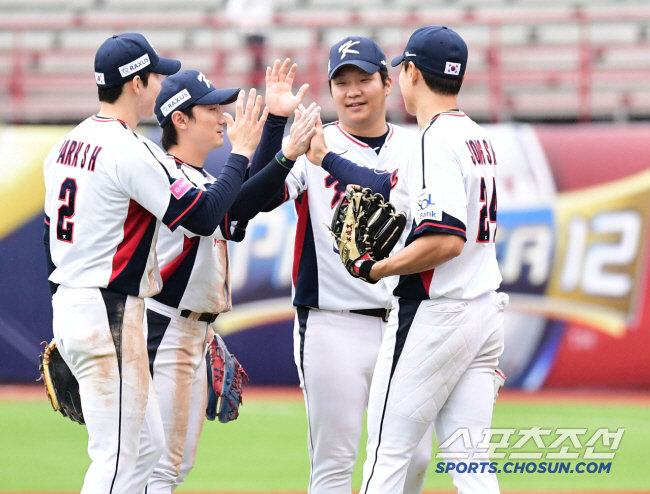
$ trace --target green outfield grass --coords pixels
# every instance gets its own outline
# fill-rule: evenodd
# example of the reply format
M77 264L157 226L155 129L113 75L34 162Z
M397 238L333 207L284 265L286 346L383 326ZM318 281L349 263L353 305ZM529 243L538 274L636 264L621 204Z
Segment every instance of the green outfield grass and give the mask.
M305 491L309 472L306 442L306 422L303 403L295 401L255 402L245 403L239 420L228 424L206 423L200 445L196 467L180 491ZM648 472L650 456L650 408L642 405L576 405L504 403L496 406L493 428L529 428L538 426L544 428L587 428L592 431L606 426L613 430L623 426L626 430L609 473L519 474L498 474L503 491L524 490L551 492L555 490L650 490L650 476ZM0 455L0 491L79 491L89 461L85 451L87 437L85 427L75 424L55 413L43 402L0 402L0 423L2 427ZM427 490L453 489L447 474L435 473L435 458L424 485ZM359 489L361 481L361 460L355 469L353 487ZM596 451L607 451L601 447Z

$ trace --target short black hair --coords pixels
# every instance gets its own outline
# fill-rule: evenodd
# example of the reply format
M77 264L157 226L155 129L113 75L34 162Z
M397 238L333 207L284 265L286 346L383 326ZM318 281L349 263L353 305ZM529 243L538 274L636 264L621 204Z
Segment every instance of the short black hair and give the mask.
M380 75L381 81L384 88L386 86L386 82L389 76L387 67L380 67L378 71ZM328 86L330 90L330 94L332 94L331 86L332 78L328 82Z
M175 127L171 118L162 128L161 146L166 150L169 150L173 146L178 145L178 135ZM176 111L180 111L191 119L193 119L193 107L196 105L191 105L186 108Z
M111 104L116 102L121 95L125 83L110 88L106 88L98 87L98 97L100 102L105 102ZM148 71L142 74L139 74L145 88L148 86L148 80L151 72Z
M463 82L463 78L454 79L438 75L424 70L418 67L428 88L437 94L446 95L457 95L460 91ZM405 70L407 70L409 65L409 61L405 59L402 63Z

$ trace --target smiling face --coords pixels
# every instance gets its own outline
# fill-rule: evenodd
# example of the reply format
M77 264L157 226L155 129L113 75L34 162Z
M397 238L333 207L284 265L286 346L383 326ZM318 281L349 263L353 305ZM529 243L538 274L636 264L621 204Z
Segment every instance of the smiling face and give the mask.
M369 74L355 66L351 65L343 67L336 72L330 83L331 92L334 104L339 120L354 133L355 131L362 135L361 129L367 129L385 121L386 105L386 97L390 93L391 79L386 79L386 85L382 84L380 72Z
M217 104L207 105L200 105L196 104L193 109L193 118L189 119L187 132L195 146L206 149L208 152L222 146L224 141L224 129L226 121L221 106Z

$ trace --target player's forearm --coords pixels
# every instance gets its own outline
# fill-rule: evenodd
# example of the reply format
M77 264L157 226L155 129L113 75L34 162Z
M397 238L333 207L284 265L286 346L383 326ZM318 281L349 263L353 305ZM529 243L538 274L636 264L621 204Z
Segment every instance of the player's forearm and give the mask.
M250 175L251 177L259 172L273 159L275 155L281 148L284 131L288 118L281 116L269 114L265 123L259 145L253 155L251 162Z
M230 210L233 219L238 221L251 219L266 208L272 200L275 200L281 193L284 197L285 186L284 188L285 180L294 163L292 160L284 159L281 152L274 155L269 164L264 167L259 173L245 182Z
M374 280L394 275L402 275L415 274L433 269L459 255L464 245L464 241L461 237L454 235L432 233L419 237L415 241L395 255L378 262L371 268L370 275Z
M216 181L209 186L203 196L203 200L195 210L181 223L184 228L197 235L204 236L211 236L216 230L225 215L230 209L238 194L243 181L248 160L245 156L231 153Z
M383 195L385 200L389 200L391 188L391 173L387 172L373 170L373 169L361 166L332 152L328 152L322 160L322 168L329 173L343 185L354 184L369 188L375 193L379 193Z

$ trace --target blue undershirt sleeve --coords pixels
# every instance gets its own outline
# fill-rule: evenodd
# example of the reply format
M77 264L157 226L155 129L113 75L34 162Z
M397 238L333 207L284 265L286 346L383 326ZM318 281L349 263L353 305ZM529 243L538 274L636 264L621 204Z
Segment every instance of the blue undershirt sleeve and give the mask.
M282 142L284 131L288 118L271 114L269 114L265 123L259 144L251 160L250 175L252 177L261 170L269 163L273 160L276 153L281 150Z
M203 195L202 201L188 217L181 222L182 226L194 234L202 236L210 236L215 230L236 199L241 187L249 160L244 156L237 154L231 153L215 182L211 184Z
M280 196L284 197L285 192L284 187L285 179L295 162L283 156L280 150L271 160L259 173L245 182L230 210L233 220L241 221L251 219L260 212L264 210L270 202Z
M354 184L370 188L375 193L381 193L385 200L389 200L392 186L391 179L392 174L390 172L378 171L366 167L360 166L330 151L323 160L322 164L322 168L329 173L343 185Z

